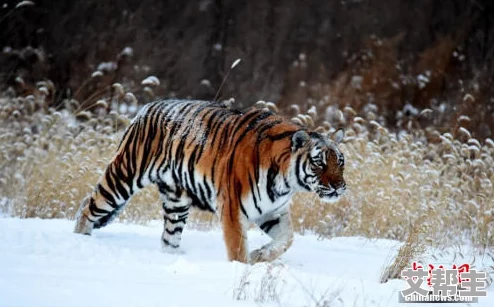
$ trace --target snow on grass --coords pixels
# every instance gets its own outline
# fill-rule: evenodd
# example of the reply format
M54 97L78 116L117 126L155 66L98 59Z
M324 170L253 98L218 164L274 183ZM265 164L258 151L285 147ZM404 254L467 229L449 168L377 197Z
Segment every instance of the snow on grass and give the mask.
M353 237L322 240L313 235L297 236L291 249L278 260L270 264L246 265L227 261L221 231L215 230L207 232L190 229L184 231L182 244L183 252L178 254L168 254L161 251L160 242L161 225L152 222L149 226L116 223L94 233L91 237L72 234L73 221L28 219L0 218L0 306L232 306L398 306L397 292L405 287L405 281L393 280L385 284L379 284L379 278L383 267L390 262L401 243L388 240L371 240ZM268 241L268 237L257 231L249 231L249 243L251 249L259 246ZM492 306L494 295L491 289L489 302L481 300L479 306Z

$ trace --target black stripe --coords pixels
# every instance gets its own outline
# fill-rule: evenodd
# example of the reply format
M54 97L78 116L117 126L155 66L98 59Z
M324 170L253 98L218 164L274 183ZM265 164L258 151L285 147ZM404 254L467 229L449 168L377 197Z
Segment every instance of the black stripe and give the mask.
M172 167L172 178L174 182L177 186L177 188L174 194L176 198L180 198L182 194L183 191L182 190L183 186L180 183L179 178L176 171L176 167L174 164Z
M157 183L158 189L162 194L173 193L175 192L172 188L165 183L163 182L159 182Z
M106 171L105 172L105 176L106 182L108 186L111 191L115 191L115 186L111 175L111 169L112 165L109 165Z
M172 244L167 240L168 239L162 238L163 241L165 245L169 246L173 248L178 248L179 246L180 245Z
M187 123L183 132L181 135L182 137L179 144L185 143L183 145L178 147L184 148L186 142L188 138L187 137L191 130L196 128L195 124L194 126L194 121L204 109L205 109L209 106L206 104L201 104L203 105L198 105L197 107L191 115L190 113L191 122Z
M113 178L114 177L115 179L114 184L115 182L116 189L118 192L124 199L125 200L129 199L130 196L127 190L122 184L120 180L121 176L120 178L119 176L114 174L112 169L111 168L112 173L111 173ZM117 192L113 189L110 190L115 192Z
M265 133L268 130L282 123L283 121L280 119L279 119L266 123L262 124L262 126L255 132L259 135L257 135L256 144L259 144L266 138Z
M249 175L248 178L251 192L254 203L255 208L258 210L259 214L262 214L262 210L261 209L258 205L257 201L257 197L255 195L254 182L253 184L252 178L249 173Z
M135 137L136 133L136 125L134 122L129 128L130 133L126 142L123 153L125 155L123 163L125 164L119 167L125 167L127 170L127 182L131 188L131 192L133 189L133 178L135 170L135 166L134 162L136 155L136 141ZM119 151L119 155L122 155L122 151ZM120 170L122 173L124 171Z
M188 135L193 127L194 127L194 123L192 122L187 125L185 129L181 135L182 136L176 150L174 158L178 160L179 161L183 160L184 154L184 150L186 143L188 139ZM209 106L206 104L202 104L204 105L199 105L191 115L191 118L194 119L206 108ZM178 170L181 177L182 172L183 164L183 163L179 163L179 168ZM190 173L189 171L189 175L190 177ZM195 192L195 188L194 186L194 190ZM196 154L195 152L194 155Z
M125 182L129 189L129 194L132 195L133 193L133 179L131 176L125 175L122 168L124 167L123 162L119 165L115 165L114 163L114 173L119 180L117 181L120 185L122 181Z
M90 201L89 208L91 215L95 216L99 216L109 214L107 213L112 212L104 209L101 209L97 207L93 198L91 198ZM95 214L96 213L98 214Z
M226 114L228 118L221 117L218 121L218 126L215 131L213 139L212 138L213 143L211 143L211 149L213 149L215 144L217 144L217 152L221 153L224 148L223 144L228 136L229 127L234 125L234 123L241 117L236 114L230 112ZM220 154L216 154L213 161L212 166L211 179L214 186L215 184L215 172L218 158L220 157ZM219 141L215 141L218 139L216 137L221 128L223 128ZM233 116L237 116L233 121L229 120Z
M169 215L169 214L182 213L188 212L189 208L189 206L184 206L186 207L177 207L173 208L165 207L164 208L165 213Z
M86 216L86 217L91 223L95 223L97 221L92 219L88 216Z
M289 160L291 157L291 152L289 151L284 151L276 157L276 163L280 164L278 165L284 164L282 163L286 160Z
M225 121L225 118L232 115L232 114L228 112L224 112L226 111L222 109L219 109L223 114L218 118L211 129L211 131L215 131L213 132L213 136L210 138L212 142L211 145L212 148L214 142L215 142L217 135L220 129Z
M166 220L173 224L176 224L180 222L186 223L187 217L188 219L188 214L185 214L185 215L177 219L168 219Z
M195 159L197 152L197 148L202 146L198 145L200 146L196 146L192 152L189 157L188 165L188 169L190 184L192 186L188 187L195 193L197 192L195 184L195 176L194 172L195 168Z
M225 123L220 138L218 145L218 151L222 150L225 143L225 142L230 141L230 136L229 138L230 132L230 128L235 128L237 123L242 117L238 116L232 120L225 120L224 123ZM233 134L231 134L232 136L233 138Z
M155 154L151 151L151 147L156 135L156 122L155 118L156 118L157 109L153 109L151 113L150 111L145 118L145 123L143 128L146 133L142 133L145 138L144 143L142 144L143 148L140 166L138 171L139 175L137 181L139 186L142 186L142 179L146 170L148 166L150 154L151 155Z
M202 119L204 119L209 115L211 116L209 118L204 126L203 121L201 121L201 125L200 130L202 131L203 135L201 135L201 142L198 146L199 149L194 162L197 163L201 157L203 153L205 147L208 141L208 138L210 131L211 122L215 119L216 113L214 108L211 108L211 109L207 111L202 115Z
M233 169L233 161L235 158L236 150L238 146L245 136L251 131L252 131L259 122L273 115L272 113L268 112L263 112L258 115L259 111L257 112L253 112L244 117L238 125L236 125L236 130L242 129L244 125L248 122L247 126L242 132L235 142L228 165L228 172L231 173Z
M203 177L203 183L205 187L207 195L208 201L210 201L212 197L212 191L207 181L206 176L205 174Z
M195 194L190 191L188 191L188 198L189 196L192 200L192 206L197 207L202 210L206 210L214 213L215 211L211 206L209 202L210 201L204 202L195 195L197 194Z
M231 121L227 121L226 129L224 129L222 133L222 137L220 138L219 149L221 149L225 143L226 142L232 143L235 136L235 133L230 133L230 129L234 130L235 131L241 130L243 125L249 120L257 115L258 112L253 112L251 113L241 114L235 118Z
M129 133L134 133L135 131L135 127L138 123L141 118L142 118L144 113L139 112L136 117L135 119L125 131L123 136L122 137L118 147L117 152L120 151L120 150L125 140L126 142L124 146L128 146L128 141L133 139L133 135L129 135ZM149 113L149 109L145 111ZM126 139L127 135L128 137L127 141Z
M129 140L129 145L127 146L132 146L132 151L128 150L126 151L128 152L127 157L127 171L129 178L133 178L136 174L137 170L137 160L138 140L138 136L137 127L133 126L133 131L131 137L133 138ZM138 188L142 188L142 187L138 181L137 184Z
M272 163L268 170L267 175L267 186L266 184L267 193L271 201L273 202L280 197L284 196L290 193L289 186L286 178L283 175L282 177L284 181L284 184L287 189L286 191L281 191L276 188L276 177L279 173L279 168L277 164Z
M300 175L301 177L300 170L300 166L301 156L298 156L296 160L296 164L295 168L296 176L298 184L307 190L310 191L310 187L301 180Z
M165 226L165 230L168 234L173 235L177 233L181 233L183 231L183 227L176 227L176 228L172 230L168 230Z
M290 188L289 181L288 183L288 178L284 176L283 175L283 179L285 187L289 190ZM288 192L289 191L285 192L288 193Z
M239 205L242 212L248 219L249 217L243 205L241 197L242 193L242 187L240 182L236 180L234 186L237 198L238 204ZM233 220L233 217L232 218Z
M240 207L243 214L248 218L249 218L245 209L242 203L240 201Z
M267 172L267 183L266 185L267 193L272 203L273 202L274 202L278 196L278 194L275 188L275 178L279 170L279 167L275 164L271 164Z
M272 228L278 224L279 224L280 220L280 218L278 218L276 219L267 221L263 223L260 227L265 233L269 233Z
M173 138L181 127L180 123L182 122L183 118L185 118L189 112L193 107L193 104L189 103L185 104L179 109L172 122L171 128L168 132L168 138L165 146L166 150L166 157L172 159L176 159L176 155L172 157L173 142ZM170 113L168 117L167 115L167 120L172 120L171 115Z
M264 132L272 128L281 123L283 121L279 119L263 125L257 132L258 133L257 138L255 144L254 165L255 172L254 173L254 178L257 183L259 180L259 172L260 168L258 166L259 160L259 147L261 143L265 138ZM257 185L258 194L260 194L259 189Z
M117 208L117 204L116 201L113 196L107 190L103 188L101 184L98 184L97 188L99 193L106 199L110 206L114 207L112 208Z
M107 210L99 208L94 204L96 203L91 203L89 207L89 208L91 215L96 216L101 216L106 215L111 212Z
M150 163L148 167L148 178L150 182L154 182L156 180L151 177L155 174L156 174L156 179L158 179L158 173L159 167L155 170L156 164L162 154L161 150L164 138L162 134L163 134L161 127L162 116L159 116L157 125L158 129L157 128L156 138L158 141L158 143L156 147L159 151L154 153L150 160Z
M198 187L199 196L198 198L202 205L203 208L205 204L209 203L207 198L206 197L203 186L199 182Z

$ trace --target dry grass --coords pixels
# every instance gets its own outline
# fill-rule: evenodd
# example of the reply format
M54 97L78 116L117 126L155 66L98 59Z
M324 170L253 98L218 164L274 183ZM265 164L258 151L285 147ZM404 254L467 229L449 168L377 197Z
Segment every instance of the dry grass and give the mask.
M426 230L422 223L411 229L405 242L400 248L396 257L393 259L391 264L383 270L380 279L380 283L385 283L391 279L399 279L401 276L401 271L405 269L409 266L412 261L418 259L422 254L425 250L427 242L422 240Z
M236 282L233 289L233 299L238 300L249 300L254 301L260 305L268 303L278 306L282 306L283 297L292 292L286 292L286 288L290 288L295 285L303 292L306 297L306 303L302 306L326 307L333 306L337 300L341 302L340 295L342 290L339 285L333 285L321 293L317 293L305 283L292 276L287 266L277 263L268 263L263 265L249 266L245 267L243 272Z
M274 302L280 305L280 294L282 290L283 282L284 266L270 263L265 266L257 267L245 267L245 269L238 281L233 290L233 299L238 300L253 300L260 304L270 302ZM255 269L259 270L256 272L252 271Z

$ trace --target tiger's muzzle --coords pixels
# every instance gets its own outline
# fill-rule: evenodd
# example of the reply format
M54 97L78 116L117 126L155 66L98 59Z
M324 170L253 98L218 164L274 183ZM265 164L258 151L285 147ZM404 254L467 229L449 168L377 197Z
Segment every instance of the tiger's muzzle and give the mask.
M323 201L328 202L334 202L336 201L345 193L346 189L346 184L344 183L340 185L335 189L330 185L329 187L325 186L319 186L316 192Z

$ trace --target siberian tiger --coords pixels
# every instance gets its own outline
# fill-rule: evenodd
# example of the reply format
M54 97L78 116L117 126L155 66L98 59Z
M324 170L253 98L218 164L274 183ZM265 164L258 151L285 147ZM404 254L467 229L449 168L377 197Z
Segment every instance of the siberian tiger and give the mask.
M289 209L292 195L298 191L313 191L324 201L334 201L346 191L346 185L343 177L344 158L337 145L345 135L341 129L329 136L310 131L268 111L254 108L244 112L231 109L219 102L179 100L164 100L145 105L126 130L116 153L92 193L82 202L74 232L90 235L93 229L105 226L122 210L131 196L148 184L156 184L160 193L164 214L164 229L161 239L163 248L173 250L179 248L182 233L191 207L219 213L221 220L229 260L248 262L271 261L286 251L292 245L293 235ZM252 221L272 238L271 242L248 254L246 242L246 230Z

